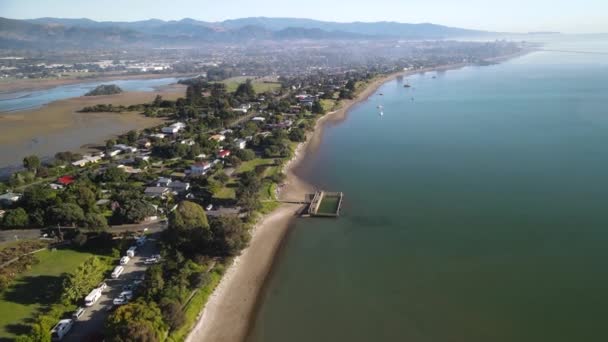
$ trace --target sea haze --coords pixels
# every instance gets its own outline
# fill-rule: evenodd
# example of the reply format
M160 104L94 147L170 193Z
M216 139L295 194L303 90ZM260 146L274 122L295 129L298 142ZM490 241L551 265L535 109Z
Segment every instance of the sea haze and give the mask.
M343 123L326 128L320 149L307 157L298 174L318 187L346 193L343 216L338 219L298 219L279 257L256 317L249 341L461 341L465 342L560 341L608 341L605 310L608 305L607 243L608 163L608 60L607 55L540 51L498 65L467 68L440 73L428 73L386 83L369 100L354 108ZM608 53L608 40L603 36L554 39L546 49ZM377 106L384 105L384 116L379 116ZM407 81L413 88L403 88Z

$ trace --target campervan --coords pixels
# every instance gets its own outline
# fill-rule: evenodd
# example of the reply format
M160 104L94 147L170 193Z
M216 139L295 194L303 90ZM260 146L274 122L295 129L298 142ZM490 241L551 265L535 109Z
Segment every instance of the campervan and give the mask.
M124 267L122 266L117 266L113 271L111 275L111 276L113 279L117 279L121 274L124 270Z
M85 306L89 307L93 305L101 296L102 292L100 288L96 288L90 292L85 298Z

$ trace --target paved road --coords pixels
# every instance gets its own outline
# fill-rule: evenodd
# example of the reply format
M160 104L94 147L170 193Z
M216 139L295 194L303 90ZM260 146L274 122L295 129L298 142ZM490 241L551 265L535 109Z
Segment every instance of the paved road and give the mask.
M118 279L106 279L107 287L98 301L92 306L87 308L85 312L75 324L72 329L63 341L101 341L105 320L109 313L108 309L114 306L112 302L122 291L123 286L131 283L143 275L148 265L144 265L143 260L146 258L158 253L156 242L159 237L159 233L148 234L148 239L144 246L138 248L135 257L131 259Z
M40 229L18 229L14 230L0 230L0 244L18 240L27 240L40 238L42 233ZM160 231L166 228L166 224L159 221L150 223L132 224L128 225L112 226L108 227L108 232L114 233L131 232L141 231L145 228L149 228L148 232L153 233ZM74 228L65 228L69 230Z

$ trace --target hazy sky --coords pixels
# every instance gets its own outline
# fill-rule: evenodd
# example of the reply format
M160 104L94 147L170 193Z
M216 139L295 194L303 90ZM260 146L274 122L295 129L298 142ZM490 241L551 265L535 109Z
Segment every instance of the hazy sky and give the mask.
M388 0L181 0L0 0L0 16L17 19L42 17L87 18L98 20L131 21L153 18L166 19L180 19L186 17L209 21L256 16L279 17L296 17L345 22L350 21L393 21L417 23L428 22L459 27L497 31L520 32L548 30L572 33L608 32L608 0Z

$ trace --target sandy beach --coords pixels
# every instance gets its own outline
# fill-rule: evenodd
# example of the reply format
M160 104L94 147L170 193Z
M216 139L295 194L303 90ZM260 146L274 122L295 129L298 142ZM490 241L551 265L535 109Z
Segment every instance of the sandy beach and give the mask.
M249 247L235 260L208 301L200 315L197 323L186 340L190 342L208 341L219 342L240 342L246 339L267 277L273 265L275 258L299 208L299 205L284 204L261 220L254 229ZM314 191L314 187L297 176L294 172L307 154L314 153L319 147L322 140L324 128L341 122L346 119L349 110L355 105L368 99L385 83L394 79L427 72L451 70L469 66L469 62L436 67L398 72L372 80L354 99L342 101L341 106L338 110L328 113L317 121L315 129L308 137L307 141L299 145L294 157L287 165L285 171L287 176L286 184L279 195L280 200L302 200L305 195ZM499 62L528 53L532 50L494 59L490 62Z

